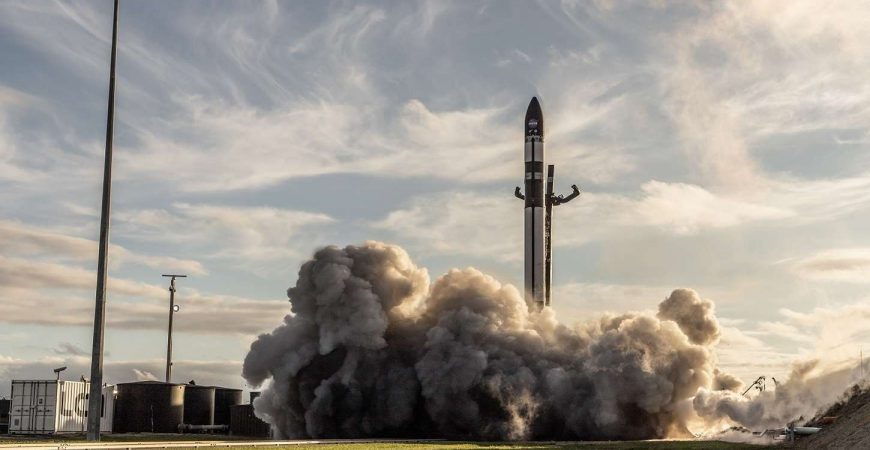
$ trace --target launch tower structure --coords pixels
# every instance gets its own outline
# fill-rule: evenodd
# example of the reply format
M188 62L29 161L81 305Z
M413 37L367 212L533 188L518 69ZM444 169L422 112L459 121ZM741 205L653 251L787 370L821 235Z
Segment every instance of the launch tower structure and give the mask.
M552 272L552 208L570 201L579 196L580 192L576 185L572 185L573 192L567 196L554 195L554 165L547 165L546 192L544 182L544 121L539 101L534 96L527 109L524 126L525 134L525 189L523 194L520 187L516 187L515 196L524 200L525 230L525 240L524 253L525 295L527 303L534 306L539 310L550 305Z

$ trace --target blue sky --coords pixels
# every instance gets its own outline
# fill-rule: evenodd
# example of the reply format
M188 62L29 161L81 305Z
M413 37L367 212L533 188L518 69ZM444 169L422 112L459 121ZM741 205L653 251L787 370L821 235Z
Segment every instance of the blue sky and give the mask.
M120 10L112 241L106 364L110 382L161 376L165 345L166 285L160 273L183 272L191 276L179 282L175 373L178 378L242 386L240 363L253 337L277 325L290 308L285 295L301 262L318 246L380 240L400 245L435 278L453 267L475 266L513 285L521 285L522 214L512 188L521 182L522 117L531 95L540 96L548 126L547 161L555 164L558 191L579 183L585 195L555 211L555 308L565 323L590 319L604 311L651 310L675 287L690 287L714 301L725 331L719 346L720 365L744 378L785 373L791 361L820 358L833 365L855 364L859 350L870 341L870 171L870 107L868 2L578 2L566 1L274 2L212 1L156 2L124 0ZM112 1L7 1L0 3L0 395L8 395L10 378L51 376L50 368L68 364L72 379L87 373L94 291Z

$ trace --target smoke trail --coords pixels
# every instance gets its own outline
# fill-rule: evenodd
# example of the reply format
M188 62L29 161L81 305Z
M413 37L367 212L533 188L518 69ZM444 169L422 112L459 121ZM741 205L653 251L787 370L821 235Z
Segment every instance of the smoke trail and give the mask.
M279 437L330 437L399 436L486 439L645 439L688 434L687 425L698 409L711 418L732 417L723 403L740 382L716 368L712 348L720 333L712 304L689 289L678 289L660 304L657 317L639 314L609 315L572 328L557 322L551 309L532 314L518 291L474 269L452 270L430 285L426 270L416 267L402 248L369 241L364 246L326 247L301 267L296 285L288 290L293 311L276 330L257 338L245 360L243 375L252 386L272 381L255 402L256 413L272 425Z

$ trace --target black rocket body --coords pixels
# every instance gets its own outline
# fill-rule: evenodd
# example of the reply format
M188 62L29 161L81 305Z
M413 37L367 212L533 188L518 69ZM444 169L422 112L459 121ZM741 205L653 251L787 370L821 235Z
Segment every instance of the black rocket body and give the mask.
M544 184L544 121L541 108L537 98L533 97L527 109L525 117L525 145L524 149L525 171L525 202L524 215L525 237L525 253L524 264L525 293L528 303L543 307L545 299L545 261L544 218L545 207Z
M580 193L576 185L572 185L573 193L566 197L554 195L554 165L547 166L547 176L544 175L544 119L539 101L534 96L527 109L524 124L525 137L524 154L525 171L524 194L520 192L520 187L516 188L515 195L524 200L524 227L525 231L524 252L524 291L527 304L535 306L539 310L550 304L552 237L552 208L576 198Z

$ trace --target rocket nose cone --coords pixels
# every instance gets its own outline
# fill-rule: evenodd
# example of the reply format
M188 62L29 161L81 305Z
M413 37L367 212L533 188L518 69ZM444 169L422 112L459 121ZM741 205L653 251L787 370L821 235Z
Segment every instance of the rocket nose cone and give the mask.
M533 97L527 109L525 120L525 136L535 135L543 137L544 126L544 122L541 108L539 103L537 97Z

